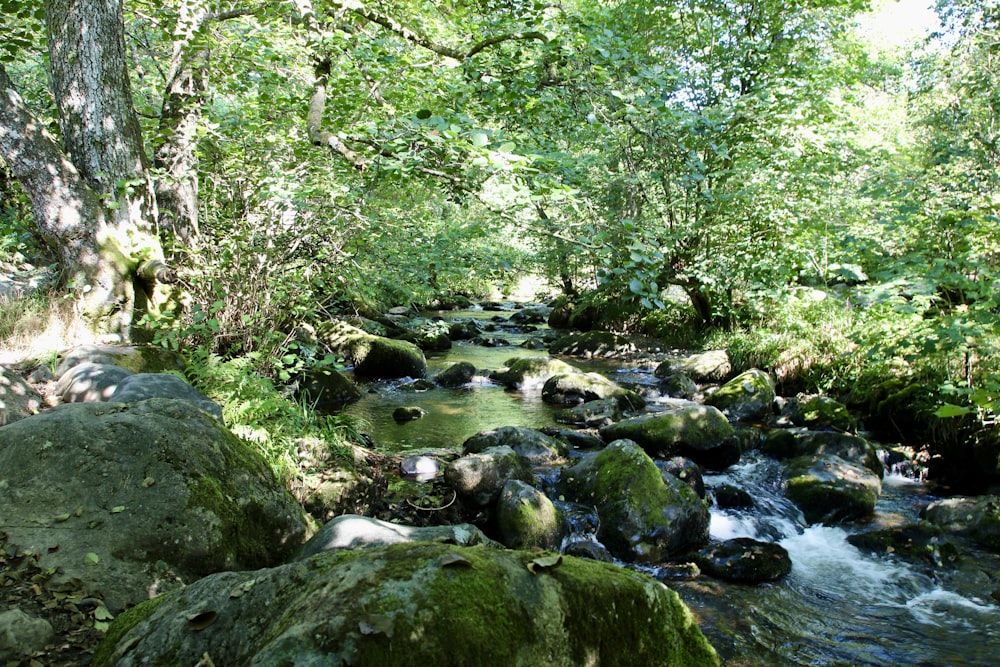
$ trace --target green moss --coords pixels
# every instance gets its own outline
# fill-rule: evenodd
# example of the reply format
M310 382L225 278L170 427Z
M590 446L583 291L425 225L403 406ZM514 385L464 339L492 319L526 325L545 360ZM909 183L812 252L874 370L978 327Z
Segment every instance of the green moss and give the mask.
M93 661L93 667L105 667L109 662L118 643L133 627L150 617L162 603L178 592L174 590L149 600L144 601L133 607L119 614L111 624L103 639L94 652Z

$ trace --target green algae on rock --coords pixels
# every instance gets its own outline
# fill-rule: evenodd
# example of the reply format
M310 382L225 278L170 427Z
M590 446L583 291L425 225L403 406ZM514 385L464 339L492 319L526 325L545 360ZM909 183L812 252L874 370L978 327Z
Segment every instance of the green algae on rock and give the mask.
M550 665L556 667L638 665L695 667L721 664L686 607L672 591L646 575L607 564L565 556L531 569L538 553L433 544L403 544L358 552L328 552L272 569L211 575L172 595L151 613L117 619L95 665L195 664L207 653L216 665L273 665L316 664L409 667L487 665ZM192 626L192 619L210 619L214 622Z

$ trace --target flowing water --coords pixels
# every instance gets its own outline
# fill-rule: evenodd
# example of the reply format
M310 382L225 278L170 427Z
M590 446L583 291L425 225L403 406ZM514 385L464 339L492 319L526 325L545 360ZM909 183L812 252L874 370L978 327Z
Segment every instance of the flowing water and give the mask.
M915 522L920 508L931 500L927 486L897 475L887 475L873 525L848 527L808 526L796 508L782 494L781 466L771 459L752 452L723 474L705 476L708 488L727 483L748 491L756 501L751 511L712 509L711 536L715 541L744 536L781 544L788 550L794 566L790 575L776 583L752 586L727 583L706 577L680 581L654 568L642 568L666 581L690 606L705 633L728 665L1000 665L1000 609L989 593L999 588L1000 557L970 551L957 569L922 568L888 556L875 556L858 550L846 540L850 532ZM457 451L466 438L481 430L508 425L539 427L553 424L554 408L541 402L539 386L513 393L480 378L462 389L406 390L406 382L381 382L368 385L369 394L345 412L363 418L380 449L394 452L444 449ZM459 343L446 353L428 358L430 376L452 361L469 361L479 369L498 369L511 357L544 354L516 346L528 336L499 332L512 346L489 348ZM606 364L571 362L587 370L599 369L617 381L643 381L642 372ZM397 425L390 416L395 406L418 405L429 412L425 418ZM584 534L593 530L585 508L565 508ZM541 478L543 488L552 481ZM473 313L483 320L489 315Z

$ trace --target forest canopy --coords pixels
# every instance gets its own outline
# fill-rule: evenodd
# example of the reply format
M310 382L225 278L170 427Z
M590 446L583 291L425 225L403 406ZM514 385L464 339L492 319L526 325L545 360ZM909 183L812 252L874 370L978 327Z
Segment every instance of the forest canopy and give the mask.
M240 3L199 0L74 3L3 0L0 22L0 184L4 254L47 252L97 332L277 359L297 323L345 310L372 316L395 304L431 306L512 289L523 274L539 276L551 297L560 294L599 315L593 326L659 335L692 346L720 337L749 364L774 369L795 356L807 388L848 392L865 373L926 380L940 414L990 419L996 408L996 322L1000 12L994 2L938 0L939 30L901 45L877 44L858 25L871 7L861 0L762 0L600 1L456 0L446 2L311 0Z

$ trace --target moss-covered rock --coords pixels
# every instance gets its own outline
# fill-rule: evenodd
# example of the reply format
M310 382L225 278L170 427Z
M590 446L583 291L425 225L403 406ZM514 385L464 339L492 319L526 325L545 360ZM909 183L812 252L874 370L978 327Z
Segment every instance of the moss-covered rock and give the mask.
M614 397L605 399L591 400L575 406L561 410L555 415L555 421L559 423L574 425L581 428L598 428L607 426L620 420L622 416L621 408L618 401Z
M396 423L404 423L422 418L428 414L427 410L419 406L399 406L393 410L392 417Z
M183 400L153 399L136 404L86 403L66 404L0 429L0 504L3 508L3 529L11 545L39 554L39 566L60 571L53 581L79 584L115 609L147 599L150 590L178 585L219 570L270 566L291 556L305 538L308 526L304 513L258 453L201 410Z
M624 358L634 355L637 351L635 344L629 338L605 331L588 331L577 334L569 334L558 339L549 348L550 354L586 358Z
M426 376L427 369L426 360L420 348L411 342L396 340L370 334L361 329L340 321L329 321L316 326L316 334L331 350L335 354L342 357L352 364L357 375L370 378L385 379L407 377L422 378Z
M542 557L535 553L429 544L405 544L358 552L327 552L274 569L213 575L174 594L144 618L122 618L113 625L115 645L102 647L98 667L152 664L193 665L208 654L216 665L276 665L311 664L410 667L465 667L469 665L542 665L561 667L596 664L606 667L641 665L698 667L721 664L688 610L673 592L648 576L608 564L568 557Z
M508 388L520 390L526 387L542 386L549 378L555 375L579 372L576 368L563 361L546 356L533 356L531 357L515 358L507 360L505 368L494 371L489 376L491 380Z
M567 497L581 503L595 506L601 520L597 537L616 556L630 562L654 563L694 546L704 544L708 537L709 511L694 490L669 474L662 473L649 456L634 441L616 440L598 453L584 456L579 463L561 472L558 489Z
M791 416L792 421L795 425L812 429L832 429L843 432L853 431L855 427L855 421L845 405L827 396L815 396L798 403Z
M706 404L716 407L732 421L740 421L765 419L771 415L775 396L775 389L773 381L767 373L756 369L751 369L730 380L705 400Z
M73 348L63 354L55 373L56 377L60 377L69 369L82 363L93 363L119 366L133 373L158 373L170 371L184 371L185 363L178 353L159 346L137 345L133 346L99 345L81 345Z
M738 441L733 438L735 431L727 418L716 408L688 401L675 400L665 405L662 412L633 417L600 429L605 440L632 439L653 455L684 455L707 467L720 469L735 462L741 454Z
M847 539L849 543L860 549L879 555L892 555L918 564L939 567L955 567L960 559L959 550L942 528L927 522L919 523L849 535Z
M334 408L359 400L362 394L359 388L345 376L336 369L328 366L315 366L305 371L294 388L296 399L317 408L326 409Z
M844 460L836 456L835 455L804 456L793 459L788 463L789 477L786 487L787 497L799 507L808 522L829 524L842 521L866 518L873 514L875 505L881 492L881 480L876 474L864 467Z
M497 501L496 510L496 519L499 531L499 538L502 543L511 548L538 548L558 551L563 531L563 526L560 514L550 499L540 491L523 481L513 480L506 483Z

